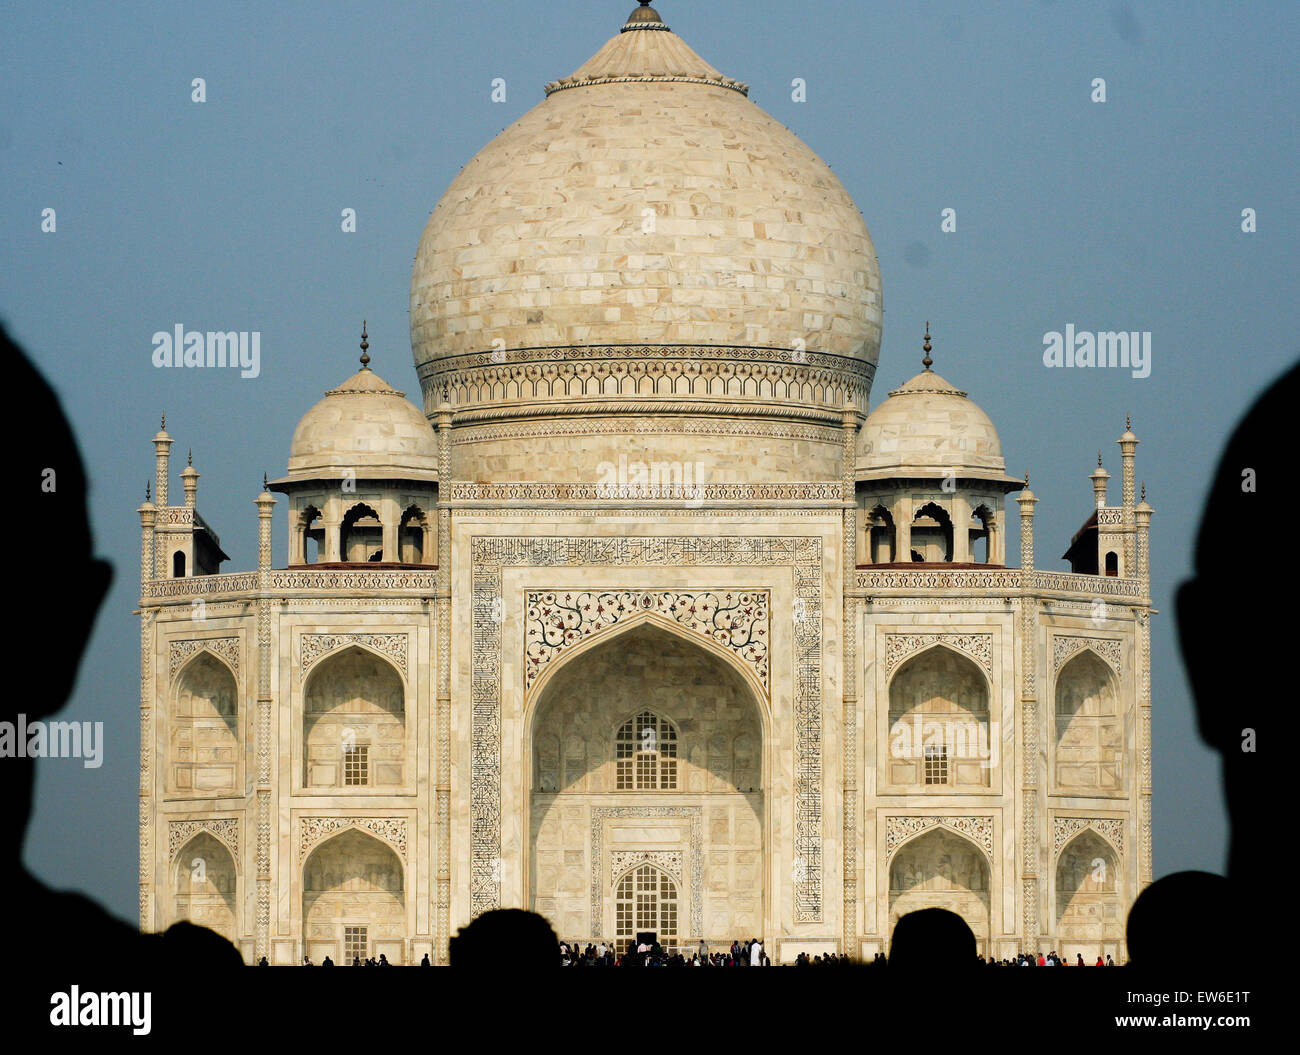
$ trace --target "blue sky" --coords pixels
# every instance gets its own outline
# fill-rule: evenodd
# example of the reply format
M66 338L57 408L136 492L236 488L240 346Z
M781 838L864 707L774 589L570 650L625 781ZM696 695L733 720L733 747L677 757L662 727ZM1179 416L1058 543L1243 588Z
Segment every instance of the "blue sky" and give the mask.
M88 889L127 919L135 916L138 731L137 514L152 467L151 439L164 408L180 459L193 446L201 508L239 569L253 565L261 472L282 473L296 419L354 367L360 319L367 317L375 369L415 397L407 315L410 264L428 213L464 163L618 30L633 0L339 3L71 4L48 1L0 10L0 315L61 393L90 467L96 546L118 569L67 718L105 722L106 764L92 771L70 761L41 762L27 863L53 885ZM1223 866L1225 828L1214 760L1197 742L1173 633L1172 591L1186 572L1209 475L1232 425L1261 387L1297 358L1297 4L1188 2L879 3L830 0L663 0L656 9L708 62L751 85L751 98L796 132L831 165L864 212L881 262L886 315L874 403L917 370L923 322L931 321L937 371L972 394L998 425L1010 473L1032 475L1040 567L1053 568L1090 507L1090 473L1100 447L1118 490L1117 438L1131 412L1153 519L1155 872ZM174 326L262 332L260 377L153 368L151 335ZM1043 367L1043 335L1065 328L1152 332L1152 374ZM341 209L357 209L357 233L340 232ZM956 209L957 231L940 233L942 209ZM490 101L494 77L507 79L506 102ZM206 79L207 102L191 102L193 78ZM1106 79L1106 102L1090 101L1095 77ZM1256 210L1257 232L1241 231L1244 208ZM45 208L56 209L57 231L41 232ZM807 81L807 101L792 101L795 77ZM277 563L283 560L283 513L277 521Z

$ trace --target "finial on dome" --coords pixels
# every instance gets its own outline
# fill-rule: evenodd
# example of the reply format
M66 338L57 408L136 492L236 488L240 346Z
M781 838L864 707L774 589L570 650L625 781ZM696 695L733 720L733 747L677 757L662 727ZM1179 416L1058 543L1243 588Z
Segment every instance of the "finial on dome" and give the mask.
M930 355L932 349L930 341L929 324L927 320L925 328L925 332L923 348L925 355L922 361L925 370L930 371L933 361Z
M1140 500L1144 503L1146 499L1146 495L1145 482L1143 481L1141 485L1141 491Z
M147 481L146 486L146 497L145 499L146 503L151 502L151 485L149 481Z
M652 28L667 29L660 16L650 4L650 0L639 0L639 6L632 11L628 17L623 30L625 32L631 29L646 28Z
M1027 488L1029 484L1029 474L1026 470L1024 477L1024 483Z
M369 346L367 336L366 320L363 320L363 326L362 339L360 345L362 353L360 360L363 369L369 369L370 358L368 355L368 350Z
M161 412L160 431L165 431L165 411Z
M192 448L189 448L187 452L187 466L192 466Z
M263 487L264 491L268 489L269 485L268 477L266 472L264 471Z
M1097 467L1101 469L1103 465L1102 452L1100 449L1097 456Z
M1126 431L1131 431L1131 414L1126 414Z

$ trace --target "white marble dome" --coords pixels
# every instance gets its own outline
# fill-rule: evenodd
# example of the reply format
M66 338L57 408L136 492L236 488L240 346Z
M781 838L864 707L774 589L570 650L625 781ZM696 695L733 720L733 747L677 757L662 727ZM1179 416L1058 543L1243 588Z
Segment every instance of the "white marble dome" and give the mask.
M655 344L804 349L876 363L881 333L881 282L875 251L863 217L837 176L799 138L747 98L748 87L718 72L669 29L650 6L634 10L626 26L573 75L547 85L547 97L485 147L459 174L433 210L420 242L412 273L410 313L413 354L423 383L431 363L472 352L506 349Z
M893 477L939 477L953 471L960 477L1007 479L998 432L987 414L963 392L928 367L894 391L868 415L863 427L859 446L858 479L869 480Z
M350 470L359 478L436 480L439 459L435 433L421 411L373 371L366 366L328 393L299 420L291 442L287 481L340 476Z

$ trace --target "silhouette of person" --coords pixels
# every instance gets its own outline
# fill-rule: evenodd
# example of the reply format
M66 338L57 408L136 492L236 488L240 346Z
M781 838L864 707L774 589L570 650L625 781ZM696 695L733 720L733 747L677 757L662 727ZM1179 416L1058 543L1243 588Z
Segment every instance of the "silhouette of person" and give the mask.
M1223 900L1218 906L1200 905L1198 917L1209 911L1222 920L1236 903L1239 915L1276 876L1276 821L1279 799L1271 796L1265 759L1278 759L1280 749L1294 742L1295 708L1286 703L1293 618L1288 608L1295 593L1298 567L1288 543L1289 521L1278 521L1280 547L1258 548L1264 537L1257 532L1291 505L1295 481L1292 424L1300 391L1300 364L1279 377L1255 402L1229 440L1212 483L1195 547L1195 575L1180 586L1175 603L1181 652L1193 694L1200 738L1221 756L1223 786L1229 824L1228 884L1209 884L1200 873L1182 873L1186 880L1150 886L1141 899L1149 923L1139 918L1139 930L1171 920L1171 912L1155 907L1155 897L1168 897L1176 904L1213 885ZM1254 961L1277 936L1267 927L1240 920L1228 930L1246 962Z
M1174 967L1181 969L1204 960L1206 953L1204 933L1214 933L1218 955L1229 952L1240 921L1230 916L1229 881L1221 876L1201 871L1184 871L1165 876L1151 884L1138 896L1130 910L1126 926L1126 934L1130 964L1137 967Z
M558 939L548 920L538 914L520 909L496 909L483 913L457 932L449 941L449 960L452 967L499 969L506 968L544 969L559 966Z
M966 921L959 915L946 909L931 907L910 912L901 917L895 926L888 956L888 965L891 969L933 971L973 968L977 965L977 949L975 936Z
M23 352L0 326L0 355L8 365L12 399L29 414L25 421L10 415L8 450L19 461L17 472L23 508L39 519L44 559L14 561L10 570L14 592L27 606L22 644L22 666L40 673L23 692L6 693L0 707L0 721L14 724L22 713L28 722L44 721L63 707L71 693L94 622L113 576L110 564L94 556L87 506L87 481L77 445L57 397ZM21 907L11 920L11 938L23 952L24 969L37 976L65 972L75 966L80 950L93 949L97 959L124 970L174 977L179 970L243 966L235 946L211 930L188 923L176 923L162 935L145 935L83 894L52 890L27 871L22 862L22 849L31 812L35 764L29 756L0 758L0 788L11 822L2 826L3 886L10 904ZM27 422L39 423L39 434L34 443Z

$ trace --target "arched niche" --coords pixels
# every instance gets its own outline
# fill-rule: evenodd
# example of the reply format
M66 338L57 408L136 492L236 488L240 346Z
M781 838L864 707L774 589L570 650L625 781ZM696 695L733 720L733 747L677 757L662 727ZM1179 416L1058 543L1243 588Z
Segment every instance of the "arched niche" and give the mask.
M979 953L987 955L991 930L990 901L991 873L987 857L973 842L943 826L930 827L904 844L895 853L889 865L889 929L891 937L899 918L912 911L935 907L946 909L960 915L974 932Z
M308 677L303 694L303 781L305 788L349 791L370 788L398 788L404 784L408 737L402 678L389 661L366 649L352 645L319 661Z
M383 545L383 525L378 513L370 506L364 503L357 503L346 512L340 525L340 553L342 561L358 563L384 560Z
M1081 954L1086 964L1094 964L1098 956L1112 955L1118 961L1125 922L1121 893L1119 859L1113 847L1093 830L1086 828L1063 847L1057 863L1055 879L1056 895L1055 919L1058 951L1072 961Z
M238 724L238 687L231 669L208 650L200 650L185 664L174 685L169 716L167 771L169 791L214 796L237 793L239 771Z
M355 952L361 960L384 953L392 964L401 964L407 936L407 914L404 869L399 857L388 844L356 828L347 828L316 845L304 863L302 871L302 920L304 953L317 965L328 955L339 965L348 964Z
M184 920L213 930L232 942L237 942L238 875L235 863L227 847L209 832L199 831L182 846L171 866L173 899L171 921L175 922Z
M886 780L893 785L930 789L937 792L988 787L997 761L998 744L990 723L989 687L984 673L972 659L942 645L933 645L903 662L889 681L889 728L884 744Z
M927 502L915 510L910 529L911 560L929 563L951 562L953 558L954 540L954 526L948 511L936 502Z
M1110 667L1092 650L1085 649L1074 656L1063 666L1057 677L1055 692L1054 774L1057 787L1064 792L1122 791L1123 787L1123 726L1116 678Z

